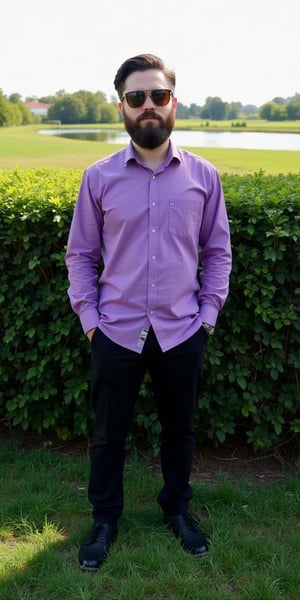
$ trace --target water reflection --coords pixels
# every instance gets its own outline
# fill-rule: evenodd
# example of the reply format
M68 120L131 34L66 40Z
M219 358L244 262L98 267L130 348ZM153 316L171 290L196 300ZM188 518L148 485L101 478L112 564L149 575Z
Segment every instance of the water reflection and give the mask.
M200 131L182 131L174 130L171 137L178 146L225 148L254 149L269 150L300 150L300 134L255 132L236 131L232 132ZM56 135L71 139L112 143L124 145L128 143L129 137L126 131L91 129L54 129L40 130L39 133L47 135Z
M112 131L100 130L88 131L90 130L75 131L71 131L70 133L66 130L61 133L61 136L73 139L92 141L104 142L117 143L123 143L123 142L119 142L120 132ZM126 143L128 137L125 131L124 136L124 141Z
M126 144L129 138L126 131L107 130L93 129L81 129L77 128L75 129L53 129L41 130L37 133L48 135L53 135L60 136L65 138L89 141L105 142L110 143Z

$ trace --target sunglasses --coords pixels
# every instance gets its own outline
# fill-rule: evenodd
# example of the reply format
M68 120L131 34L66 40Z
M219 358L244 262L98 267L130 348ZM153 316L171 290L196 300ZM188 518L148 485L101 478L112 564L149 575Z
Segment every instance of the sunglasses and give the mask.
M122 102L126 98L128 105L132 108L136 108L141 107L145 103L146 97L150 96L153 103L157 106L164 106L168 104L170 100L171 96L173 96L173 91L166 89L155 89L157 90L135 91L127 92L122 99Z

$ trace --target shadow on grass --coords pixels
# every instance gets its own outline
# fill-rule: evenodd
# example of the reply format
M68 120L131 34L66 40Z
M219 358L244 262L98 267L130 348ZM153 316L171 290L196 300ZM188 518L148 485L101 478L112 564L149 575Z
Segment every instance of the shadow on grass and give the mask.
M0 594L0 600L96 600L100 598L137 600L144 598L168 598L155 591L157 584L150 581L157 576L161 578L165 573L162 567L169 553L175 561L186 561L186 556L177 542L162 523L160 511L141 507L137 509L128 509L120 521L118 537L110 552L109 559L96 574L81 573L78 560L78 550L91 525L91 520L87 518L79 520L77 515L76 525L66 522L63 527L47 521L42 528L36 528L25 521L21 526L15 524L15 535L8 537L0 543L2 563ZM4 520L1 529L12 526L10 519ZM145 588L153 589L153 594L149 596Z

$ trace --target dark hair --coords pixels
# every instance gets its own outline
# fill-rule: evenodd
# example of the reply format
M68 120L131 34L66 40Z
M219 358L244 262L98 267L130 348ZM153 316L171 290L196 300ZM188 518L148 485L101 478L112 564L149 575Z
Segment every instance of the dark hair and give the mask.
M176 80L175 72L166 67L162 59L152 54L141 54L128 59L121 65L116 74L114 81L114 85L121 101L122 100L126 78L132 73L138 71L144 71L152 69L156 69L161 70L168 79L169 79L173 89L175 88Z

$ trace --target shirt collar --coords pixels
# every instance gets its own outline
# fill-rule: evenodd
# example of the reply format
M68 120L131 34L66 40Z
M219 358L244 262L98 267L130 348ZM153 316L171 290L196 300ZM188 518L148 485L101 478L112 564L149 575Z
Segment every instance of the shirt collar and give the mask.
M164 165L167 166L174 160L180 162L182 161L178 148L170 137L170 142L169 147L165 161L164 160ZM128 162L132 160L138 162L138 158L135 150L131 140L125 150L124 165L127 166Z

